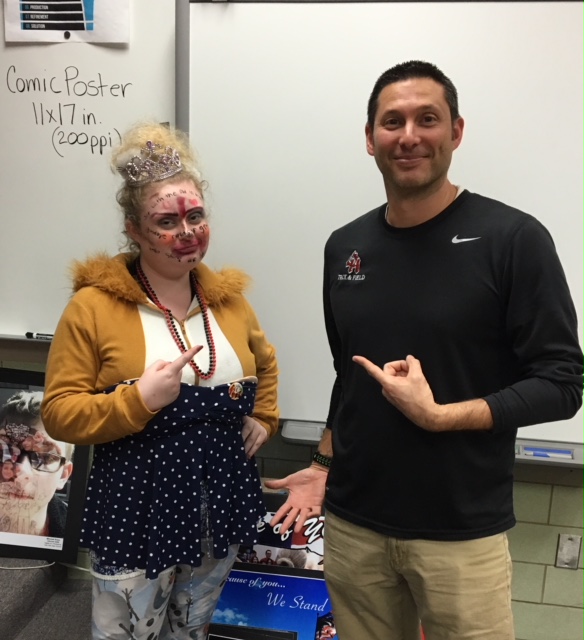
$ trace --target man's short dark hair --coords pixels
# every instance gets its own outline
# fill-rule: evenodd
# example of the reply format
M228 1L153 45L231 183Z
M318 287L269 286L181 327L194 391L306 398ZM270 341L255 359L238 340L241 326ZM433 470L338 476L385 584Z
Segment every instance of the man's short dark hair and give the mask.
M379 77L374 86L368 102L367 115L368 126L373 130L375 117L378 106L378 99L381 92L385 87L391 84L415 78L426 78L431 79L443 86L445 98L450 110L451 117L453 124L460 116L458 106L458 96L456 88L452 82L438 67L431 63L418 60L410 60L396 65L386 71Z
M0 409L0 424L11 422L31 426L40 420L41 414L41 405L43 394L41 391L31 392L22 390L12 395Z

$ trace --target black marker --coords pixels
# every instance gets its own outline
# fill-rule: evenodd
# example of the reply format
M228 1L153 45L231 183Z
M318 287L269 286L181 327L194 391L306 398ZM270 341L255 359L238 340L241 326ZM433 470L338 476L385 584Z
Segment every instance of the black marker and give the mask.
M50 340L49 341L53 339L53 334L42 333L30 332L26 332L27 333L25 335L27 339L46 340Z

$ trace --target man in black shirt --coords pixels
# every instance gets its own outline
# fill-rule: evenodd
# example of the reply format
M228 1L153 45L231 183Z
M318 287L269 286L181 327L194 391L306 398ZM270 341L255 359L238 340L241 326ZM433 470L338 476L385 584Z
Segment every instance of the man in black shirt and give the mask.
M577 340L577 318L559 259L547 230L532 216L452 184L447 176L453 153L461 143L464 128L454 84L437 68L427 62L413 61L394 66L379 77L369 100L366 139L368 153L374 157L384 181L388 202L332 233L325 248L324 293L325 322L337 376L333 388L327 425L312 467L267 485L290 490L288 499L271 522L283 521L282 531L327 507L324 570L340 638L349 640L365 637L418 640L421 621L428 640L511 640L514 636L510 597L511 566L505 532L514 525L513 494L514 444L518 427L571 418L582 404L582 353Z

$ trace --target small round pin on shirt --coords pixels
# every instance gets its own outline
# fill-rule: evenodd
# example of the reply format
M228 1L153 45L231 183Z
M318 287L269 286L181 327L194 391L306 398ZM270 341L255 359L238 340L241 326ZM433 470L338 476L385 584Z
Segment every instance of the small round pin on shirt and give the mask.
M236 400L240 399L243 394L243 385L238 382L234 382L229 385L228 392L229 396L232 400Z

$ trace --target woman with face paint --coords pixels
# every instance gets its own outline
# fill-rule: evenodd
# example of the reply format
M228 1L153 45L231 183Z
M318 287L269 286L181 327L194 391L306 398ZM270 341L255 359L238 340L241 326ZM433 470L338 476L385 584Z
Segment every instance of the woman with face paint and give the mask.
M113 156L113 166L125 178L116 198L123 211L128 251L114 257L101 254L73 265L74 294L57 327L49 354L43 414L44 427L55 438L72 443L95 445L80 544L90 550L94 578L92 631L94 640L112 638L203 639L239 545L257 543L257 521L265 512L254 454L277 428L277 367L274 353L243 293L249 278L235 268L214 271L202 264L211 238L203 193L205 185L185 136L158 124L142 124L130 130Z

